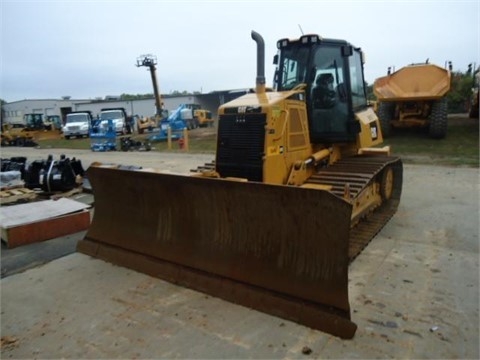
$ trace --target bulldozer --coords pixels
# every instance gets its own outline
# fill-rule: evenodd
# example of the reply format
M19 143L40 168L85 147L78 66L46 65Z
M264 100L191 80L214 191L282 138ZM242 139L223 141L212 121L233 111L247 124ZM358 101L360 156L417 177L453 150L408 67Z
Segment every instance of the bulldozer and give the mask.
M95 163L87 171L95 199L95 213L87 235L77 245L77 251L245 306L305 325L345 339L353 338L357 327L351 318L348 294L348 266L397 211L401 195L403 170L401 159L391 154L389 147L381 147L382 137L379 120L367 102L363 72L363 52L344 40L325 39L317 35L304 35L298 39L282 39L277 42L278 54L274 56L275 72L273 88L267 88L265 82L265 47L263 37L253 30L251 36L257 45L257 71L255 89L219 107L216 160L199 166L189 175L164 174L154 169L140 169L133 166Z
M451 84L451 63L448 69L434 64L429 64L428 60L424 63L417 63L406 66L392 73L388 69L388 75L376 79L373 86L373 90L378 102L378 113L384 138L390 136L394 128L412 128L427 129L430 137L436 139L443 139L447 132L447 94L450 90Z

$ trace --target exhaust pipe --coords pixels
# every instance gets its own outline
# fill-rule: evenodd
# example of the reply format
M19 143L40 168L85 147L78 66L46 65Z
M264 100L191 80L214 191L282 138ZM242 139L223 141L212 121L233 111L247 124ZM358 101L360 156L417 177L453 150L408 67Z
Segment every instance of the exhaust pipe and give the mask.
M252 30L251 35L252 39L257 43L257 66L256 89L256 93L265 93L265 49L264 40L262 36L258 33Z

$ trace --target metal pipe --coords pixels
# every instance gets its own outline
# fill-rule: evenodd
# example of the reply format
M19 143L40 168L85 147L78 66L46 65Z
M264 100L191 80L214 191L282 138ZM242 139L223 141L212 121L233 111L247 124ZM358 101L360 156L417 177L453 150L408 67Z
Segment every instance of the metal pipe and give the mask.
M252 30L251 35L252 39L257 43L257 69L256 86L257 92L265 92L265 49L264 40L262 36L258 33Z
M330 150L328 149L323 149L311 155L310 158L313 162L315 164L316 164L330 156Z

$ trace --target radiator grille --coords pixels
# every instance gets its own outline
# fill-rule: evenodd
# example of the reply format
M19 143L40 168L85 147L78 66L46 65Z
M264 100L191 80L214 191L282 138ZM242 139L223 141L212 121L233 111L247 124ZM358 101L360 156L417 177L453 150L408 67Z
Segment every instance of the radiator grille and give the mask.
M263 181L263 164L265 133L266 119L266 114L229 114L220 116L217 143L216 165L217 171L223 177L239 177L248 179L250 181Z

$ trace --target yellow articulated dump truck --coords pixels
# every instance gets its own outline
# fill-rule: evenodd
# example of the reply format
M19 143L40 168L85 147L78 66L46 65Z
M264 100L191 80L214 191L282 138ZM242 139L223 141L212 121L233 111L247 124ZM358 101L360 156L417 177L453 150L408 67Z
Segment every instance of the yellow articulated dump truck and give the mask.
M438 139L445 138L447 131L447 100L446 96L450 89L451 83L451 69L445 69L433 64L426 63L409 65L384 77L377 78L374 83L373 88L374 93L377 98L377 111L384 137L389 136L394 128L416 127L428 130L430 137Z
M295 40L283 39L277 42L278 53L274 58L276 68L273 89L266 89L264 70L264 40L257 32L251 32L257 44L257 73L255 90L221 106L218 111L217 147L215 161L198 167L192 176L165 174L145 169L135 170L127 166L100 164L92 165L87 172L94 192L95 212L90 229L78 246L80 252L159 277L165 280L318 329L342 338L352 338L357 327L351 319L348 292L348 270L350 262L361 252L397 210L402 187L402 161L391 154L389 147L380 147L382 136L378 119L366 100L363 72L363 56L361 50L342 40L325 39L317 35L305 35Z

